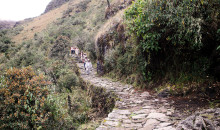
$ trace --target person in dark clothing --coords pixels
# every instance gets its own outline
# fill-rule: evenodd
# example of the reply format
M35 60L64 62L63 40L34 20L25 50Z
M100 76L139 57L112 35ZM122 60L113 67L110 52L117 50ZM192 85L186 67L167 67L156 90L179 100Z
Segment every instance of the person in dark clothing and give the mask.
M103 62L101 61L100 60L100 65L99 72L101 76L104 74Z
M87 57L85 57L84 64L84 68L86 71L86 67L85 66L87 61Z
M75 48L71 47L71 55L75 54Z
M100 62L101 61L97 60L97 74L100 74Z

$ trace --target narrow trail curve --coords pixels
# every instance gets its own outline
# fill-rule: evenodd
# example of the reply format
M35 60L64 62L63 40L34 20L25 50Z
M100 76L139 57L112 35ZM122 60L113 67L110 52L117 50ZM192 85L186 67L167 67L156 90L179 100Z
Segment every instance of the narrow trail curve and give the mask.
M146 91L142 92L135 91L132 85L129 85L118 82L115 82L109 79L101 77L96 76L95 68L88 76L86 73L83 66L83 63L77 63L80 71L81 77L85 80L83 81L89 82L94 85L98 87L103 87L108 91L112 91L118 96L120 100L116 102L115 107L112 112L108 114L108 117L103 120L101 124L96 130L132 130L136 129L141 130L176 130L177 123L181 120L176 113L174 109L170 104L165 98L161 99L154 95L148 94L150 93Z

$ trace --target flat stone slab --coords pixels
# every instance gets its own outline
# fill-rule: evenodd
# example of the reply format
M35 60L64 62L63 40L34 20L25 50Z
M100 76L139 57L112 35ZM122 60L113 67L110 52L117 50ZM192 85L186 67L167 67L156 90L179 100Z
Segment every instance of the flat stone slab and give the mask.
M147 118L150 119L150 118L153 119L168 118L167 117L165 114L161 113L150 113Z
M117 113L110 113L108 116L108 118L117 119L126 119L129 118L125 115L121 115Z
M132 120L133 118L134 120L146 118L148 114L140 114L138 115L132 116Z
M138 111L132 112L135 114L149 114L151 112L147 109L143 109Z
M132 121L128 119L124 119L126 120L123 120L123 123L127 124L131 124L132 122Z
M107 130L107 127L102 125L97 128L95 129L98 130Z
M109 114L108 113L108 118L112 118L117 117L120 115L117 113L113 113L113 112Z
M172 112L171 111L167 111L166 115L169 116L173 115L172 114Z
M123 124L122 127L129 128L141 128L142 126L142 124L138 123L140 124L134 123L130 124Z
M147 118L150 119L151 118L152 119L156 119L162 122L168 122L169 121L169 117L162 113L159 113L153 112L149 114Z
M158 127L166 127L172 125L172 123L160 123Z
M143 130L151 130L155 128L160 122L158 120L154 119L148 119L146 123L145 122Z
M118 110L113 110L113 112L123 115L130 115L132 113L128 110L122 110L116 109Z
M140 94L142 95L139 96L149 96L149 92L146 92L146 91Z
M144 106L143 109L151 109L153 107L151 106Z
M176 128L171 127L173 126L168 126L166 127L159 128L157 129L153 129L156 130L176 130Z
M105 126L109 125L107 126L111 126L115 127L119 125L119 122L110 121L106 121L103 123Z
M112 121L116 122L120 120L117 118L110 118L108 117L104 119L107 121Z
M134 103L139 104L143 103L143 101L139 100L134 100Z

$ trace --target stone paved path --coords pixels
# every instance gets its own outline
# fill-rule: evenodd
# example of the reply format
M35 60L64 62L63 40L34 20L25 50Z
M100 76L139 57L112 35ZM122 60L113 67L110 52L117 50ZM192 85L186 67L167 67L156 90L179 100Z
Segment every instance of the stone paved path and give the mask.
M168 101L164 98L160 99L154 95L150 95L148 91L141 92L135 91L131 85L124 84L119 82L115 82L109 79L101 77L96 76L95 68L90 74L91 75L86 75L84 68L82 63L77 63L82 77L86 82L93 84L98 87L102 87L107 89L107 91L111 91L117 94L120 100L116 102L116 105L112 112L108 114L108 116L103 120L101 124L96 130L132 130L136 129L141 130L176 130L176 126L180 119L176 114Z

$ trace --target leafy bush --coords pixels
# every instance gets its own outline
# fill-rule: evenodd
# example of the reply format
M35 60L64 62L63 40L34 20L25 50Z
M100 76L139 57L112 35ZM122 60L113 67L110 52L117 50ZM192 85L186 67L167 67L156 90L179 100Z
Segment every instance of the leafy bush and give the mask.
M0 128L3 129L35 129L45 127L49 122L53 120L53 116L49 108L48 109L47 100L48 90L46 89L48 84L50 83L44 80L44 76L42 75L37 76L34 72L30 66L26 68L19 69L15 68L9 69L4 76L5 77L1 77L0 84L0 116L1 114L0 123Z
M47 61L43 61L45 60L43 55L39 52L38 53L33 49L28 49L22 48L23 50L15 54L16 55L12 58L10 60L8 63L9 66L15 67L19 68L17 67L26 67L31 65L35 65L34 68L38 68L42 67L45 63Z
M116 56L115 58L116 50L114 49L112 49L108 51L107 52L105 55L104 59L105 63L104 64L105 72L107 73L115 69L116 63Z
M0 52L3 53L7 51L9 47L10 46L6 43L0 41Z
M76 86L78 82L77 75L76 77L75 73L70 73L63 75L59 78L58 83L58 84L61 89L64 88L68 89L71 93L72 91L72 87Z
M136 47L128 44L124 47L120 44L116 46L112 49L108 50L106 54L105 53L104 62L105 73L109 73L112 76L120 79L123 80L129 79L131 76L132 80L132 82L128 82L132 84L137 84L137 82L139 82L138 84L141 85L139 81L140 80L144 81L143 80L142 77L138 75L143 72L143 68L142 67L144 62L142 63L144 60L139 53L140 51L137 50L140 49ZM140 77L138 78L133 78L134 77ZM134 76L135 75L137 76ZM136 80L133 80L134 79Z
M144 60L140 62L145 63L141 67L143 71L143 76L145 77L150 74L154 77L159 76L165 77L165 76L169 71L173 72L172 76L178 78L182 72L192 76L193 79L195 74L199 77L204 77L209 74L214 72L210 70L211 65L215 71L216 63L219 63L218 58L219 53L215 51L217 48L219 42L217 39L218 36L216 32L219 27L219 20L218 22L219 14L216 12L219 12L219 2L216 0L171 0L165 1L155 0L151 1L145 0L138 0L126 11L125 15L127 28L128 28L128 34L136 38L137 44L140 48L140 55ZM212 55L211 52L215 52Z
M6 34L4 32L0 32L0 53L3 53L7 52L11 45L12 44L11 39L4 35Z
M56 129L76 129L80 125L87 122L89 120L88 115L90 108L90 103L87 101L89 97L86 95L86 91L83 90L79 88L75 88L72 93L56 93L49 95L49 97L54 103L56 111L55 112L57 113L53 113L57 116L58 122L55 122ZM69 104L70 102L71 106L70 108ZM47 127L50 128L50 126ZM71 98L68 98L69 97Z
M19 26L14 25L17 27L13 28L13 30L14 31L10 32L13 36L20 34L20 33L24 28L25 27L18 25Z
M116 96L112 93L108 92L107 93L105 89L97 87L90 85L88 88L88 94L91 98L90 101L91 99L90 103L91 101L91 106L93 109L93 114L95 111L96 116L101 117L106 116L106 114L107 114L114 108L116 100Z
M64 63L62 62L64 61L57 61L50 65L50 66L47 70L48 74L51 78L52 83L56 85L58 91L61 92L65 92L66 89L70 91L71 93L72 91L72 87L74 87L78 85L79 81L75 71L76 71L76 69L74 65L70 66L72 65L68 65Z
M69 50L68 46L69 44L69 38L65 36L60 35L58 38L57 36L57 38L54 45L51 49L51 57L56 57L60 59L64 59L64 57L68 54Z
M95 45L94 43L87 43L85 46L85 50L89 52L89 58L93 61L95 61L97 57L96 58Z

